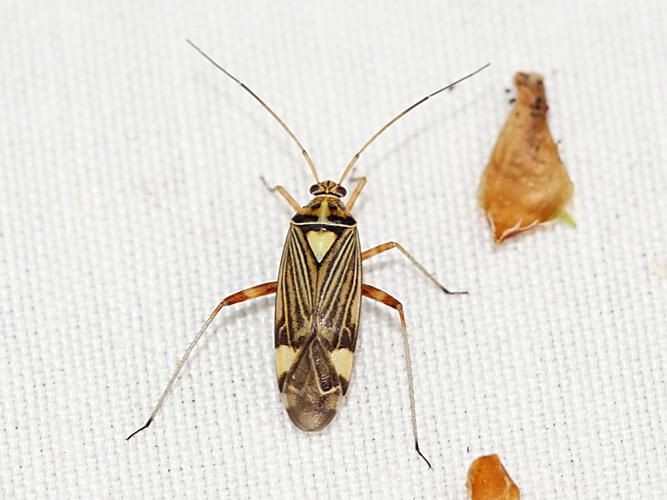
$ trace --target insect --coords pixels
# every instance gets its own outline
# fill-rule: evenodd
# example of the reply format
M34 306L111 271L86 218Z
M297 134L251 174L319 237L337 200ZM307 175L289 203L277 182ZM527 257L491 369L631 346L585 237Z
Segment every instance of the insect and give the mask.
M270 189L283 197L296 213L292 218L284 246L277 280L251 287L228 296L219 303L189 344L145 424L130 435L127 440L150 426L192 351L221 309L235 304L276 293L274 337L278 386L288 415L297 427L305 431L317 431L325 427L333 418L350 382L359 323L362 296L385 304L398 312L402 330L414 442L417 453L431 467L430 463L419 449L412 367L403 305L391 295L371 285L362 283L362 262L391 249L398 249L427 277L446 294L465 294L448 290L399 243L389 242L361 252L356 221L352 214L352 209L366 183L366 178L361 176L345 204L346 191L342 184L366 148L385 130L410 111L430 98L483 70L487 65L421 99L394 117L370 138L348 163L338 182L320 180L312 159L297 137L279 116L254 92L205 53L188 39L189 44L218 69L237 83L266 109L298 146L315 179L315 184L310 187L311 201L303 207L280 184Z

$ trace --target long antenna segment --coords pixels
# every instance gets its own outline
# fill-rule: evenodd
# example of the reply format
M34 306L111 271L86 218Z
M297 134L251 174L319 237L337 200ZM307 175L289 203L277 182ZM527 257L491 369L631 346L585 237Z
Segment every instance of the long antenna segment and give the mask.
M320 181L315 165L305 148L293 132L279 116L254 92L242 82L230 73L214 60L195 44L190 39L186 39L187 43L190 45L213 65L238 84L262 105L273 117L299 147L318 185Z
M361 155L371 143L388 128L405 115L429 99L446 90L451 88L469 78L473 76L490 66L490 63L488 63L471 73L447 85L424 97L407 108L394 117L375 133L361 148L353 157L347 165L338 183L339 185L343 182L358 160Z

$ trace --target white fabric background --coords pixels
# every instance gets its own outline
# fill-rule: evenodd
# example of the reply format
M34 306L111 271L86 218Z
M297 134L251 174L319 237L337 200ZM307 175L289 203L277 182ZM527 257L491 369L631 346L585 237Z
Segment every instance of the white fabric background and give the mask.
M6 498L178 498L465 498L465 474L472 459L497 451L527 499L667 498L667 351L665 307L667 295L665 62L667 9L661 1L521 2L340 2L197 2L4 2L0 8L0 367L0 494ZM399 323L394 312L364 301L361 338L349 397L334 423L322 433L306 436L288 422L275 387L271 298L225 311L191 360L152 428L127 444L123 438L144 421L187 342L220 298L241 288L274 279L290 210L261 186L259 175L284 184L303 203L312 180L296 148L256 103L185 44L185 36L195 40L270 102L308 146L324 178L338 176L354 151L390 116L426 93L490 60L492 68L419 109L382 137L358 163L370 182L356 210L364 248L390 240L401 241L452 288L470 290L470 297L444 297L398 254L382 256L365 267L365 280L393 293L405 303L411 336L422 447L435 466L430 473L413 453ZM516 69L543 71L551 106L550 123L576 187L571 210L579 225L576 231L560 223L494 248L475 197L478 180L509 108L505 92Z

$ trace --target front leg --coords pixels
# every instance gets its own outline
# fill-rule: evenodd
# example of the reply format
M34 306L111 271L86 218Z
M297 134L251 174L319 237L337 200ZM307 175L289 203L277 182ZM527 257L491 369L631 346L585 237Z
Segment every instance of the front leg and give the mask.
M358 178L358 182L353 191L348 202L347 203L347 207L348 211L352 211L353 207L367 182L366 176Z
M271 192L276 192L283 197L288 204L297 212L302 208L297 201L293 197L282 185L278 185L271 187L263 176L260 176L260 178L265 187Z
M457 295L468 294L468 291L450 291L438 281L434 274L429 271L411 254L401 245L396 242L388 242L367 250L363 252L361 256L362 260L366 260L372 257L380 254L394 248L398 249L401 253L407 257L413 265L414 265L427 277L446 294Z

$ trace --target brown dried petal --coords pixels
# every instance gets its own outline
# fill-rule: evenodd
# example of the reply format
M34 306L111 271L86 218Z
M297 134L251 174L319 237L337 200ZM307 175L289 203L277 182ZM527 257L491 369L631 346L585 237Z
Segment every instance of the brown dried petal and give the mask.
M467 485L471 500L518 500L520 497L520 490L514 483L503 466L498 456L494 454L477 458L471 465L468 474Z
M561 215L573 192L573 185L559 156L557 146L552 137L547 124L546 115L548 109L542 75L537 74L517 73L513 79L517 89L517 98L501 132L482 177L478 193L480 203L491 225L496 243L500 243L506 238L541 223L549 221Z

